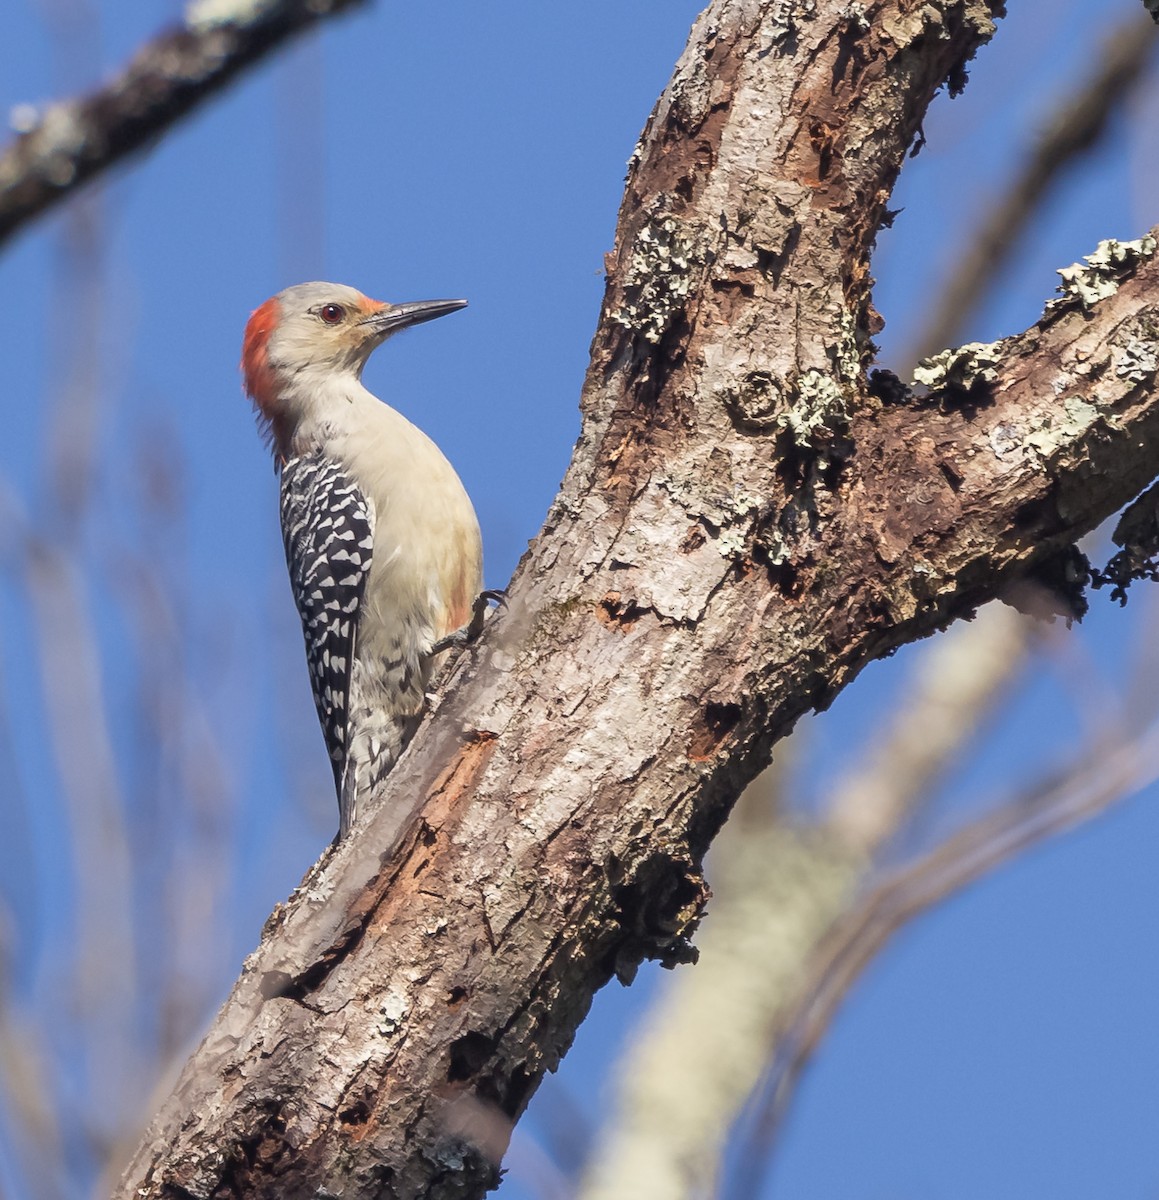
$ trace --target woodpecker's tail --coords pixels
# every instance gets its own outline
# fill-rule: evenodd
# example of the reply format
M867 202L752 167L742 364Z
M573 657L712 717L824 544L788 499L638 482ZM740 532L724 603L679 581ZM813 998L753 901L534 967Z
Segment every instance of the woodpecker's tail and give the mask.
M421 714L410 716L389 715L380 712L356 723L348 750L339 798L339 839L344 838L357 819L359 802L373 795L400 756L421 722Z

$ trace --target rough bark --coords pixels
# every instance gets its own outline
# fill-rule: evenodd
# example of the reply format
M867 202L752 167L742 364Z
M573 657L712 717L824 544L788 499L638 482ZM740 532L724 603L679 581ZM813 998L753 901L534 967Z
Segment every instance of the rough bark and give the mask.
M723 1194L724 1156L742 1109L764 1090L757 1085L778 1068L793 1027L783 1014L812 1013L801 987L835 924L848 925L872 876L877 851L905 827L976 731L978 723L1025 664L1032 621L997 602L928 644L900 702L867 739L865 752L816 808L823 816L808 822L789 802L792 786L783 767L801 749L789 739L778 745L774 764L744 792L715 842L709 862L712 887L711 918L697 935L698 966L667 979L616 1064L613 1102L606 1107L575 1200L697 1200ZM760 1189L728 1188L732 1196L757 1196Z
M158 35L143 47L123 69L93 93L77 99L52 103L42 113L23 105L12 114L21 131L0 156L0 245L31 219L43 213L92 178L144 148L259 59L320 20L363 3L359 0L195 0L187 5L183 23Z
M150 1129L116 1194L137 1197L478 1197L495 1179L508 1125L567 1048L597 989L647 956L682 961L706 894L698 862L737 794L803 712L824 705L872 659L936 629L1059 560L1076 539L1137 493L1155 474L1159 405L1152 399L1159 284L1152 243L1104 251L1104 265L1073 275L1070 296L1025 334L927 366L928 397L866 383L873 326L868 258L896 174L932 95L992 32L999 0L718 1L703 14L633 158L582 403L584 427L562 491L510 588L509 604L454 670L442 704L390 777L381 804L272 919L229 1000Z

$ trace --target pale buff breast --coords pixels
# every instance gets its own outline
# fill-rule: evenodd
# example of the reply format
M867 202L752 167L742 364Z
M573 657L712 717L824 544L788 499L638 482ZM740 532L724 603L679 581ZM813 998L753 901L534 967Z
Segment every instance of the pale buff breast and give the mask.
M390 604L391 612L377 611L381 621L368 623L384 645L361 645L361 653L385 657L427 655L432 643L468 622L475 597L482 589L482 546L478 522L468 495L450 463L430 438L396 411L365 392L352 400L358 409L357 434L341 439L336 447L360 481L374 508L374 549L366 593L381 609Z

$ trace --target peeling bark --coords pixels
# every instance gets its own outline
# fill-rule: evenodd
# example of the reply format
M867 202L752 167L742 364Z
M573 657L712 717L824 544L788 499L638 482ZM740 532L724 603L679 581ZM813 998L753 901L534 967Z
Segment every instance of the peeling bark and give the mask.
M1159 312L1159 267L1145 246L1100 258L1098 302L1066 297L1023 335L972 352L985 369L932 375L929 395L870 388L864 374L872 355L869 255L893 182L935 89L963 83L963 65L1003 13L998 1L717 0L702 16L633 158L582 402L584 425L563 489L481 643L457 662L437 714L423 726L358 833L321 862L269 924L234 991L152 1126L117 1191L118 1197L476 1197L494 1183L508 1125L566 1050L598 987L647 958L683 961L706 895L698 863L735 797L802 713L824 705L872 659L943 626L1037 570L1143 488L1156 473L1159 406L1150 395Z

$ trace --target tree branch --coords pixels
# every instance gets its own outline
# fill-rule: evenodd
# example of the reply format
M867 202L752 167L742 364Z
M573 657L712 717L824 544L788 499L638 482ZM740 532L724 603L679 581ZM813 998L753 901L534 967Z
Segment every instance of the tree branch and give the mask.
M0 156L0 243L88 181L149 144L248 67L290 38L320 21L365 2L357 0L196 0L187 6L184 24L164 32L140 49L123 70L95 92L79 99L53 103L29 122Z
M773 764L741 797L708 858L713 890L709 919L697 936L698 965L665 981L646 1019L617 1065L614 1105L604 1115L598 1141L587 1161L577 1200L691 1200L717 1194L731 1126L774 1060L785 1029L782 1014L800 995L802 980L813 967L818 946L850 905L859 902L877 850L901 829L974 734L980 721L1025 662L1030 622L1005 604L992 604L926 646L903 701L866 740L866 748L821 806L828 815L819 823L806 823L796 805L787 821L781 812L785 751L794 754L796 738L779 743Z
M1146 393L1157 366L1146 354L1159 322L1159 268L1144 246L1074 280L1077 296L1021 336L949 362L928 399L886 405L864 383L871 351L868 255L894 179L932 94L992 32L1000 0L795 4L718 0L704 12L636 150L582 401L584 425L562 492L479 646L458 662L436 718L425 723L359 831L327 858L272 920L236 987L123 1177L119 1197L477 1196L496 1179L500 1120L481 1131L481 1105L513 1119L566 1049L594 994L614 973L628 979L643 956L683 960L705 895L697 864L733 801L803 711L824 705L874 657L943 626L1044 564L1139 491L1155 473L1159 404Z
M1152 20L1141 13L1123 21L1107 40L1081 87L1061 103L1022 160L1020 166L976 233L967 240L968 250L934 300L934 309L907 359L912 363L947 346L959 337L963 324L1010 259L1011 254L1048 195L1070 167L1100 141L1111 119L1126 106L1145 78L1158 43Z

